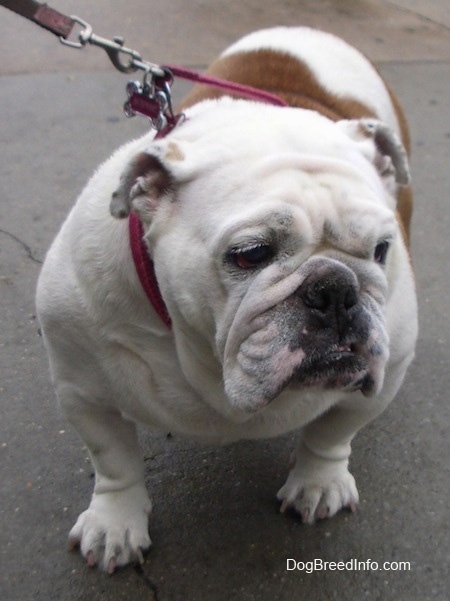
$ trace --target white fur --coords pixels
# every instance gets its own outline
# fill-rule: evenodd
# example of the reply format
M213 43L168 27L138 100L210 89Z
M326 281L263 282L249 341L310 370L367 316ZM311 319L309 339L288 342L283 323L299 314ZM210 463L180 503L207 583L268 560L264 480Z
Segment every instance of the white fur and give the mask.
M224 99L218 102L205 102L189 111L188 120L163 140L154 141L151 133L119 150L98 170L81 195L49 251L39 281L37 297L38 312L50 361L52 376L61 406L89 449L96 472L95 490L89 510L82 514L71 533L71 542L80 542L83 556L109 570L141 557L141 550L151 543L144 531L150 506L144 492L142 463L133 422L141 421L155 428L213 443L274 436L303 426L302 439L290 477L279 493L284 508L292 504L307 521L333 514L343 506L357 504L357 491L347 468L351 440L356 431L382 411L396 394L413 354L417 330L414 285L408 257L394 217L395 170L380 170L375 140L347 123L336 124L308 111ZM302 350L293 354L274 338L270 323L260 326L270 309L294 293L306 277L302 266L315 254L333 262L346 262L358 273L383 318L383 336L389 338L388 363L380 368L379 394L365 399L360 392L287 387L268 405L236 357L245 348L253 367L259 356L272 361L273 379L280 378L280 369L302 362ZM140 152L150 152L163 163L177 183L174 191L144 206L145 197L136 199L161 289L173 321L173 332L168 331L154 312L140 286L130 254L126 220L114 220L109 213L109 202L132 158ZM281 237L291 250L289 259L269 266L257 278L234 277L224 268L223 255L230 244L261 233L270 224L282 232ZM379 238L392 240L388 263L384 269L372 262L371 254ZM248 397L235 398L225 390L245 390ZM333 245L326 236L326 221L333 225ZM265 370L260 381L270 389ZM277 347L271 356L270 339Z

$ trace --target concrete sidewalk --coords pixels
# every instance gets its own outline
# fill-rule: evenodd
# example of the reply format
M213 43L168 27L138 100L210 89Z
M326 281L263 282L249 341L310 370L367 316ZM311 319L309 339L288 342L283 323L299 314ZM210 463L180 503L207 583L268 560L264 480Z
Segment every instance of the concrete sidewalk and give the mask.
M61 47L53 37L0 7L0 35L3 43L0 76L1 137L0 270L1 313L0 524L1 547L0 598L4 601L99 601L129 599L136 601L264 601L268 600L447 601L450 587L449 437L450 337L448 282L450 256L449 179L450 151L450 14L448 2L424 0L183 0L130 0L126 3L107 0L53 0L50 4L64 13L76 14L90 22L99 35L124 34L128 46L138 49L147 59L202 68L226 45L249 30L277 24L309 24L340 34L380 63L381 71L400 96L410 120L413 140L412 169L416 200L413 233L413 249L421 311L421 331L416 360L397 399L385 413L356 437L351 465L361 493L361 507L355 515L344 514L310 528L291 515L280 515L274 496L286 475L288 457L296 436L217 449L145 433L141 436L154 508L150 529L154 545L141 569L127 568L110 577L86 567L78 554L66 552L67 530L86 506L92 489L92 472L82 444L58 413L34 314L34 290L42 258L72 203L95 167L121 143L146 131L146 121L125 119L121 112L128 77L116 73L100 49L77 51ZM409 562L411 570L286 571L286 559L340 561ZM188 86L176 83L176 99L181 98Z

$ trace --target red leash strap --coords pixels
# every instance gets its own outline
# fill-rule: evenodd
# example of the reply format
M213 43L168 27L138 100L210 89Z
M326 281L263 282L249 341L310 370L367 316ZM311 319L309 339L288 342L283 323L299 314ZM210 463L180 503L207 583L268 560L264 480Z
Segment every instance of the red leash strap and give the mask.
M65 39L69 36L73 28L75 21L70 17L66 16L45 4L34 0L0 0L0 4L18 14L34 22L54 34Z
M277 106L289 106L286 102L277 95L253 87L227 80L217 78L207 75L179 66L167 65L167 67L173 75L192 82L204 85L208 85L228 92L235 93L250 99L271 104Z

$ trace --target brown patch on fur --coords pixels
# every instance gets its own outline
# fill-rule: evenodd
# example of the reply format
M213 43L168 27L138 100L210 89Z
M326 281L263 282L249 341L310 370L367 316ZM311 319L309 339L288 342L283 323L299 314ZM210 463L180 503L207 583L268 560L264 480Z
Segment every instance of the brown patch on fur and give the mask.
M398 98L388 84L384 82L389 93L392 103L394 107L399 124L400 125L401 137L403 144L407 152L409 157L411 153L411 144L410 133L406 118L402 107Z
M314 110L334 120L370 117L377 117L370 108L351 98L338 98L324 89L317 81L313 73L306 64L286 53L270 50L257 50L243 53L238 53L217 59L207 70L207 74L222 79L247 85L273 93L285 100L290 106ZM239 96L208 86L195 86L182 103L181 108L184 109L205 99L212 98L218 98L225 95Z
M287 102L290 106L313 110L335 121L346 119L377 118L376 114L369 107L350 97L338 97L329 92L319 84L313 73L305 63L283 52L266 49L262 49L221 57L214 62L205 73L218 78L250 86L276 94ZM412 191L410 186L399 189L397 214L405 241L409 246L409 233L412 210ZM181 103L181 111L205 99L219 98L225 95L239 97L239 94L230 93L210 86L196 85ZM410 136L405 116L397 98L391 89L387 86L400 126L402 139L409 156L410 150Z
M411 186L400 188L398 195L397 213L404 238L408 248L410 245L410 228L413 209L413 194ZM409 157L411 156L411 144L410 133L406 118L402 107L397 97L389 85L384 82L389 92L396 114L400 127L402 141Z
M397 195L397 216L403 236L408 249L410 246L410 228L413 209L413 195L411 186L410 186L400 188L400 189Z
M181 150L173 141L169 142L167 147L167 151L164 158L167 160L172 161L181 161L185 159L185 155L184 154Z

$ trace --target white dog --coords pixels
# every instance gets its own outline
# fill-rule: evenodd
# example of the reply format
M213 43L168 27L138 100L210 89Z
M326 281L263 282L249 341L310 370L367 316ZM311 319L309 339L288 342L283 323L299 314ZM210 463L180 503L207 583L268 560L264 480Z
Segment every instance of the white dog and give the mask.
M87 445L97 475L92 500L69 534L72 546L78 544L88 563L109 571L138 559L150 544L147 521L150 508L134 423L142 421L151 427L215 444L273 436L301 428L288 479L278 494L282 511L291 506L308 522L332 516L343 507L356 508L358 495L353 476L347 471L351 440L357 431L380 413L395 396L413 356L417 332L417 312L413 277L407 248L411 201L407 160L408 132L400 107L374 68L362 55L335 36L305 28L277 28L252 33L227 50L211 67L210 74L275 92L292 106L286 108L225 96L209 88L196 88L183 104L187 119L162 140L150 133L120 149L93 176L72 210L48 253L38 285L37 306L57 395L67 417ZM132 259L128 225L130 213L139 218L165 307L173 325L169 329L146 297Z

